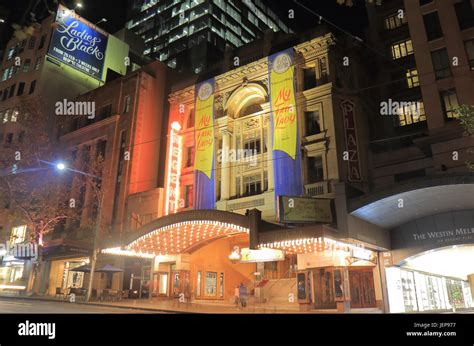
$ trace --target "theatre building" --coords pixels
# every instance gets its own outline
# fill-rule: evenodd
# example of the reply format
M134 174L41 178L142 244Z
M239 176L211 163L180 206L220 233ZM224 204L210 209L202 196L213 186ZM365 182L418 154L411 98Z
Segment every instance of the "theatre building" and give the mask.
M366 163L367 157L366 113L371 106L351 92L351 88L361 87L362 64L356 57L343 73L340 68L344 49L351 49L350 42L322 28L310 35L287 38L272 33L256 43L231 51L215 73L174 84L169 96L170 105L164 194L164 215L130 233L120 244L116 242L103 252L117 255L150 257L153 269L150 273L153 296L172 298L184 294L197 301L207 300L233 302L235 288L242 283L246 286L250 300L256 304L307 309L336 309L347 312L350 308L382 309L383 303L378 251L389 249L388 233L375 225L348 214L345 207L348 195L362 194L368 187Z

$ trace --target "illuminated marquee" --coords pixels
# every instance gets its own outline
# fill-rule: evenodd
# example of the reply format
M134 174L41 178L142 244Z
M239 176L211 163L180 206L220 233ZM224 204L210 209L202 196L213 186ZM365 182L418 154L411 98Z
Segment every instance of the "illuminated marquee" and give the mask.
M56 20L56 29L53 31L48 52L48 56L52 57L68 65L97 79L102 80L103 69L108 39L108 34L99 28L78 15L73 11L59 4Z
M181 171L182 145L182 137L178 134L181 128L180 124L177 122L173 122L171 126L170 135L170 143L168 155L168 176L166 190L166 195L165 214L176 213L179 208L179 191L180 185L179 183Z

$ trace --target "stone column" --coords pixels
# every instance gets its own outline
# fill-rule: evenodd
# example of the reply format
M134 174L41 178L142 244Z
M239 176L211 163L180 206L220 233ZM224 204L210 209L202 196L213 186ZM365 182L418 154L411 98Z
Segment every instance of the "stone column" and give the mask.
M269 126L267 130L267 157L268 179L268 190L273 192L274 188L274 182L273 161L273 148L271 123L269 123Z
M230 140L230 134L227 130L223 130L222 134L223 134L222 154L221 171L221 200L228 200L230 197L230 164L229 160Z

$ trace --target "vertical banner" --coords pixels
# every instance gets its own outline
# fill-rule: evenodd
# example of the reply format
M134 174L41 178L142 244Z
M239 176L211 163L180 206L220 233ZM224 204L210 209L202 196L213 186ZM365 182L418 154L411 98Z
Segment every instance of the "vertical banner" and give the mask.
M284 51L274 54L269 57L269 66L271 110L271 120L273 144L273 163L275 192L276 196L286 195L289 196L297 196L303 194L303 188L301 166L301 153L298 129L294 74L294 50L291 48Z
M195 122L194 126L195 136L194 184L194 209L214 209L215 205L214 162L215 143L214 132L214 116L213 112L214 106L214 79L210 79L197 85L195 91Z

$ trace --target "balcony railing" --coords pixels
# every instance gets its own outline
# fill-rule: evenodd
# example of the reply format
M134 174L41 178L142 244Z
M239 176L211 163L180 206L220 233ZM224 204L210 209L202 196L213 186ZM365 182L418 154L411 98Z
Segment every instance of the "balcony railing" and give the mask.
M305 185L305 194L311 196L317 196L324 195L329 193L329 186L328 181L323 181L319 182Z

